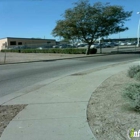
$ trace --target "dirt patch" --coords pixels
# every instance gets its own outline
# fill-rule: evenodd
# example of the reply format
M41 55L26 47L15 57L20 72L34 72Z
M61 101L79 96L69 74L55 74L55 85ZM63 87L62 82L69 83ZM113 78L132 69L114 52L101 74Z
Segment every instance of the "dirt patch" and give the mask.
M0 138L4 130L10 122L18 113L24 109L26 105L0 105Z
M13 53L10 52L6 53L6 61L5 63L16 63L25 62L40 61L54 60L56 59L71 58L82 57L86 55L82 54L66 54L50 53ZM4 59L5 53L0 52L0 64L3 64L4 62ZM96 55L98 55L97 53Z
M129 130L133 129L133 128L137 130L137 132L140 128L140 123L139 119L140 117L140 113L133 111L133 110L129 105L127 101L122 98L122 91L125 86L129 83L133 83L138 82L133 79L127 77L127 72L125 71L111 77L104 82L102 84L92 95L89 102L87 112L87 118L91 129L97 140L127 140L128 138L127 133L128 135ZM137 137L133 139L137 140Z

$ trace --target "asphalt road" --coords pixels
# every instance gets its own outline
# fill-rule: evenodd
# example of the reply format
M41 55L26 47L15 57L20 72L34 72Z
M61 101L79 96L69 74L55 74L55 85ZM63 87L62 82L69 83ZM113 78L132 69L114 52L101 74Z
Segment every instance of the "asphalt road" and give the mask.
M131 60L135 60L140 58L140 54L120 54L118 55L110 55L94 57L77 58L73 59L69 59L52 61L27 63L13 64L4 65L0 65L0 97L13 93L29 86L31 86L39 82L53 78L61 77L67 75L82 71L100 67L105 66L112 64L116 64L120 62Z

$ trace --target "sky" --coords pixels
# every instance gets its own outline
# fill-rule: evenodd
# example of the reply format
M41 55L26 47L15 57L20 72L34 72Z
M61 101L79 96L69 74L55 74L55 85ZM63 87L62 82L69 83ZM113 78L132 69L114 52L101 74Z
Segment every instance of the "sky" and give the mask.
M55 27L56 25L56 21L62 19L62 14L64 14L65 10L69 8L71 8L75 5L73 3L77 2L77 0L0 0L0 38L11 37L32 38L40 38L53 39L60 40L60 38L56 38L51 35L52 31ZM126 38L137 37L137 34L138 24L140 17L140 13L138 16L137 12L140 12L140 0L90 0L88 1L92 4L99 1L104 3L108 2L112 5L118 5L123 6L125 11L133 11L133 13L129 21L125 22L125 26L129 28L129 30L122 32L119 34L114 34L108 37L111 38Z

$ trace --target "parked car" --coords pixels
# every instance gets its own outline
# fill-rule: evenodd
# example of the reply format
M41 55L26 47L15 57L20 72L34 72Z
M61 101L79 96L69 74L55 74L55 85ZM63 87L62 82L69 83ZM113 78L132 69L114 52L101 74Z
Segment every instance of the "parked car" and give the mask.
M106 47L114 47L116 45L113 43L104 43L103 46Z
M63 44L58 46L60 47L58 48L72 48L72 45L68 44Z
M95 43L96 44L92 44L90 47L92 50L92 48L96 48L100 47L100 44L99 43ZM87 48L88 46L88 44L82 44L78 46L81 47Z
M49 46L45 45L46 46L41 46L34 49L36 49L43 50L48 49L53 47L50 45Z
M127 45L136 45L138 43L136 42L127 42Z
M126 45L132 45L131 42L127 42Z
M122 46L127 45L125 42L121 42L122 43L118 44Z
M43 47L39 47L35 49L41 50L45 49Z
M133 42L133 45L137 45L137 42Z
M99 48L100 46L100 44L98 43L94 43L96 44L91 45L91 48Z
M19 50L21 48L18 46L13 46L15 47L11 47L8 49L15 50Z
M69 44L61 44L57 45L51 47L53 48L73 48L73 46Z
M59 45L55 45L53 46L51 47L53 48L59 48Z
M11 50L17 50L28 49L28 47L24 46L15 46L13 47L8 48Z
M115 46L119 46L119 42L113 42Z
M89 45L86 43L81 44L77 45L77 48L86 47Z

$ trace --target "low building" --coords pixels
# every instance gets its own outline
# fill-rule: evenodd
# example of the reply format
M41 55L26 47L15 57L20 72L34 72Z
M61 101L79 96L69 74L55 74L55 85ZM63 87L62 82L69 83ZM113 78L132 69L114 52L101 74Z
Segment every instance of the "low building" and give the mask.
M50 45L54 46L52 45L56 45L56 40L54 39L47 39L31 38L17 38L11 37L8 37L0 39L0 50L9 48L13 48L17 46L21 46L34 47L40 47L42 45L47 45L45 46L49 45L48 46Z

